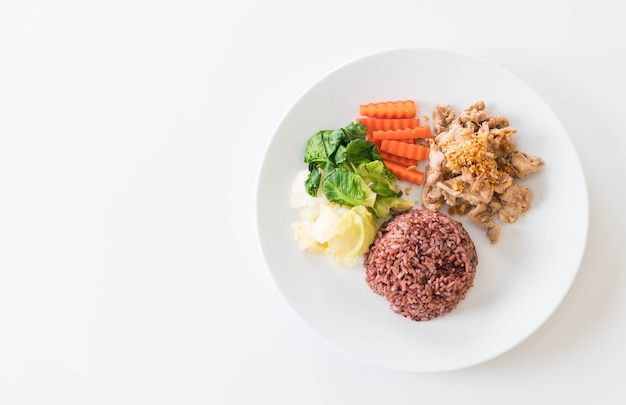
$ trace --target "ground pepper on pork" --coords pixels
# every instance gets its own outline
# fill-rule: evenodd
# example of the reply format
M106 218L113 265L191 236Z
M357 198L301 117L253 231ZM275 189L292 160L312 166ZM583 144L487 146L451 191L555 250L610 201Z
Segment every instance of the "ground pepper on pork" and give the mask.
M532 191L516 182L529 174L540 171L545 162L539 156L531 156L516 149L516 145L511 138L518 130L511 128L507 118L490 114L485 110L485 104L482 100L470 105L458 117L450 105L436 107L432 114L434 136L430 140L430 149L429 163L426 169L422 200L424 207L432 211L437 211L447 204L450 208L450 212L468 216L473 222L485 229L490 242L494 244L498 242L500 235L500 225L495 221L496 215L502 222L513 223L531 207Z

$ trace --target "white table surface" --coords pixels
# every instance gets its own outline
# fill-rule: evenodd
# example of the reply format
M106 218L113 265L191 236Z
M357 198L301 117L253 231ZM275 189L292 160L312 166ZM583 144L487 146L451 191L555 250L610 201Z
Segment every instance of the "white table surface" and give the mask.
M61 2L0 1L0 404L408 404L433 403L498 404L562 403L573 404L626 402L626 289L624 152L626 148L625 27L619 1L385 1L253 2L132 1ZM283 301L263 264L253 228L254 189L263 151L284 113L312 83L341 64L371 52L405 46L441 47L474 54L499 64L522 78L548 103L566 128L581 159L589 190L590 220L588 242L577 278L559 308L536 333L516 347L491 361L467 369L432 374L396 372L375 368L346 357L312 335Z

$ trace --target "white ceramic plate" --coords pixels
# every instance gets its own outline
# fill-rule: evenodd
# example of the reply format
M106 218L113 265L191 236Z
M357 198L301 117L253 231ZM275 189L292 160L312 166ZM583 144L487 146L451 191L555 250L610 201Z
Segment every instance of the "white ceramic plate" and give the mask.
M258 179L256 218L259 242L270 273L287 303L304 323L323 340L348 356L388 369L423 372L443 371L468 367L492 359L517 345L539 328L560 304L576 275L586 244L588 224L588 196L581 164L566 131L544 101L520 79L504 69L480 58L445 50L413 48L386 51L360 58L338 68L313 85L290 109L278 127L267 149ZM306 140L318 130L338 128L358 118L360 103L413 98L419 105L418 116L430 116L436 104L450 104L458 112L478 100L485 100L488 112L506 116L518 131L513 137L521 151L541 156L546 162L543 170L522 181L534 191L533 207L515 225L503 224L499 244L489 245L485 232L466 219L461 219L476 244L479 260L475 283L467 297L451 314L425 322L415 322L391 312L385 299L372 292L365 282L362 265L349 269L337 267L326 257L299 251L289 225L298 217L290 207L290 188L298 171L306 168L302 160ZM410 193L419 198L419 189Z

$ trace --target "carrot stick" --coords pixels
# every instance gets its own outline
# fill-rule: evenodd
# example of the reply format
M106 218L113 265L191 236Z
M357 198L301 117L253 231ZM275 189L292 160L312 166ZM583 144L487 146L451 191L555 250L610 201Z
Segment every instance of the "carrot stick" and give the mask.
M374 143L379 151L380 151L380 147L382 142L383 141L379 139L375 139L371 136L369 136L365 139L368 141ZM414 140L412 139L399 139L396 141L401 142L410 143L414 143Z
M360 117L356 120L361 123L365 126L368 133L378 130L391 130L411 128L419 127L420 123L420 118L399 118L395 119L375 118Z
M424 160L428 158L430 150L430 148L420 145L414 144L398 141L384 139L381 143L380 150L386 152L390 153L394 155L400 156L411 159L420 160Z
M418 161L413 159L406 158L401 156L395 155L379 150L379 154L383 162L390 162L402 165L408 167L417 165Z
M406 100L404 101L391 101L372 103L360 105L360 114L370 118L415 118L417 111L417 107L414 101L410 100Z
M408 139L427 138L431 137L430 126L426 125L421 127L391 130L374 130L372 134L372 139L379 140L387 139L394 140Z
M369 131L369 129L366 133L366 140L373 143L378 147L380 147L382 139L381 137L377 138L375 138L373 132L375 131ZM410 143L414 143L415 139L416 138L412 138L408 137L404 139L393 139L398 141Z
M384 162L388 169L395 175L397 179L403 180L417 185L421 185L424 177L424 173L416 170L411 169L406 166L392 162Z

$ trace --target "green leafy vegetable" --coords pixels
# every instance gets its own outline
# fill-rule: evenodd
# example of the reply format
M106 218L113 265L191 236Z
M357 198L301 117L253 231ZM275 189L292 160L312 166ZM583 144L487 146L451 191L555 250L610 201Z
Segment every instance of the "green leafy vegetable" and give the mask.
M411 209L413 205L410 201L403 199L395 197L384 197L378 196L372 209L375 217L379 218L383 218L387 217L392 214L403 212Z
M352 207L361 205L369 208L373 207L376 199L376 194L359 175L349 171L336 170L326 176L322 184L322 189L329 201L336 202Z
M305 188L308 194L312 196L317 196L321 181L321 177L322 175L320 169L316 166L310 166L309 173L308 177L305 182Z
M381 158L377 150L375 145L371 142L361 139L355 139L348 144L346 148L347 159L354 164L364 163L368 163L374 161L380 161Z
M324 130L316 132L307 142L303 161L308 164L309 173L305 183L305 187L308 194L314 197L318 195L320 188L329 201L338 203L351 207L362 206L367 208L378 218L383 218L394 212L406 211L412 207L412 203L401 198L402 192L395 190L396 177L392 174L384 164L374 144L366 140L366 128L361 122L352 122L342 128L334 130Z
M367 163L363 163L357 166L355 172L363 178L378 195L389 197L400 197L403 193L399 191L395 192L395 185L396 177L384 164L381 160L376 160Z
M346 140L351 141L356 139L360 139L365 140L367 131L364 125L360 122L352 122L340 129L344 134Z
M317 164L326 162L329 158L324 141L325 136L324 135L325 131L320 131L313 136L308 139L306 147L304 157L304 162L311 164ZM309 166L309 171L311 168Z

